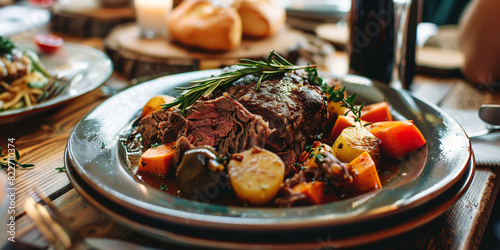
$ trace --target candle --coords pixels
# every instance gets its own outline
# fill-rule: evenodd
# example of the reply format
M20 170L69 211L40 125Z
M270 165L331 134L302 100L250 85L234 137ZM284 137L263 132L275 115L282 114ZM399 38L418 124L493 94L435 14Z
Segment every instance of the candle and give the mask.
M166 23L167 17L170 12L172 8L173 4L172 0L135 0L134 2L136 14L136 19L138 24L140 28L141 36L146 38L161 37L165 37L167 34L167 27Z

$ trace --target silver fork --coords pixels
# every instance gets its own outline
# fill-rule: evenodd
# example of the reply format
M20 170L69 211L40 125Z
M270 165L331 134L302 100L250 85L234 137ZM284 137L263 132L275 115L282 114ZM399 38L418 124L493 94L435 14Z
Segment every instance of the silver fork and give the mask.
M43 93L38 97L37 101L38 103L49 100L55 97L60 95L72 87L76 83L83 79L88 70L90 63L88 62L79 62L74 68L70 70L72 72L61 72L51 77L48 82L43 89Z
M69 219L62 214L51 202L47 197L42 196L38 190L33 190L30 196L24 199L24 208L26 213L38 230L49 242L55 250L64 249L74 249L78 250L82 249L104 249L141 250L151 250L152 248L121 240L102 238L85 238L72 227Z
M36 202L33 197L26 197L24 204L24 208L27 214L40 232L52 245L56 249L88 249L88 246L85 246L83 239L78 233L71 229L70 224L66 217L61 214L47 198L42 198L36 190L32 194L35 198L40 199L46 206Z

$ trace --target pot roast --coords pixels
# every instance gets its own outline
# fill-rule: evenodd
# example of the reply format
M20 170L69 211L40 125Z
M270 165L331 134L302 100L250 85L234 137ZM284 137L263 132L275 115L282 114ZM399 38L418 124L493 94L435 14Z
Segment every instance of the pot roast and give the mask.
M327 115L327 106L325 96L318 86L310 85L304 77L291 72L284 75L271 78L262 82L258 90L256 87L257 79L251 75L243 78L224 89L215 91L208 98L200 99L185 111L185 116L181 115L179 110L175 108L155 112L143 118L139 124L139 131L142 135L143 145L147 147L155 143L171 143L184 135L193 146L207 145L216 148L221 156L243 151L254 146L262 147L274 152L287 152L292 151L295 155L299 155L306 145L317 139ZM284 154L289 158L290 154Z

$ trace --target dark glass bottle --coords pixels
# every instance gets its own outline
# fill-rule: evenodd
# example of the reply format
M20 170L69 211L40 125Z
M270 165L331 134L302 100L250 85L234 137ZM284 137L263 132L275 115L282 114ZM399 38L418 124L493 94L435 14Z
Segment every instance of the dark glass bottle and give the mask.
M349 57L350 57L349 68L350 73L357 74L363 76L389 84L391 80L392 76L394 56L394 41L395 37L394 14L394 6L392 0L352 0L352 4L350 16L350 32Z
M406 39L406 47L403 51L403 58L404 62L400 66L400 79L404 88L409 88L413 80L414 76L416 72L416 49L417 31L417 27L421 20L422 6L422 0L412 0L409 11L408 27L405 39Z

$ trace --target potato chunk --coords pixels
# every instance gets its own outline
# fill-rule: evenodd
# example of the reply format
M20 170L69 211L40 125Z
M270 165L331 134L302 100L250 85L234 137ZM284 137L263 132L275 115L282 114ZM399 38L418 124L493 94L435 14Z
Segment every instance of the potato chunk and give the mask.
M280 188L284 178L285 165L279 156L267 150L255 147L253 148L233 155L228 165L228 172L230 181L234 191L241 201L254 205L262 205L267 203L275 197Z
M380 140L371 133L364 127L357 126L355 127L349 127L344 129L340 135L336 140L332 147L332 154L344 163L348 163L352 161L361 154L365 151L369 153L373 161L378 165L380 152L379 148Z

